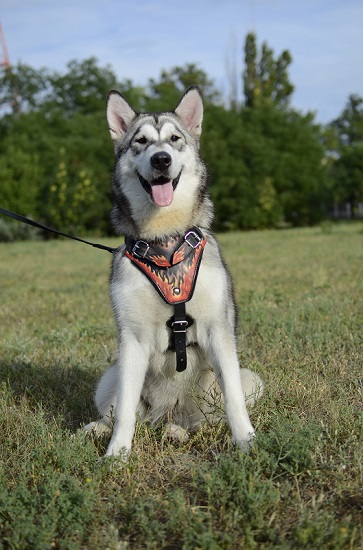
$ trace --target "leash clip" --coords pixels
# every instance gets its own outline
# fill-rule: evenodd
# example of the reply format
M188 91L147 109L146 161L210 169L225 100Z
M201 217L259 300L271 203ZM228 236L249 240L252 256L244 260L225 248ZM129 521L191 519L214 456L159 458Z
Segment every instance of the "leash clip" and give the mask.
M144 241L140 241L142 240L136 242L132 249L132 253L136 255L137 257L141 258L145 258L150 248L150 246Z
M202 239L195 231L191 230L186 233L184 237L185 242L192 248L194 249L198 247L202 241Z

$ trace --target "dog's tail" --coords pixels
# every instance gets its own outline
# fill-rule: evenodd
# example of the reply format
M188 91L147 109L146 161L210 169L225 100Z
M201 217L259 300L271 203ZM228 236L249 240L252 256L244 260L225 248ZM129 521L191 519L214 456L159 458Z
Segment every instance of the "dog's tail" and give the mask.
M241 377L242 385L246 400L247 406L252 407L255 403L263 394L264 389L264 385L262 380L257 373L248 369L244 368L241 371Z

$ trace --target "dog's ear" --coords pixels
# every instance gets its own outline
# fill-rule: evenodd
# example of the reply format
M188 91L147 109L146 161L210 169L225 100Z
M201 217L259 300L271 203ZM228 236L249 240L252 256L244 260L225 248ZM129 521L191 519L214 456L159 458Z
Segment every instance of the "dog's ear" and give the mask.
M135 118L136 114L135 112L119 92L113 90L108 94L107 103L107 118L111 139L115 141L123 137L133 119Z
M203 104L201 92L197 86L193 86L187 90L175 110L175 114L179 116L185 126L195 137L199 137L202 131L203 111Z

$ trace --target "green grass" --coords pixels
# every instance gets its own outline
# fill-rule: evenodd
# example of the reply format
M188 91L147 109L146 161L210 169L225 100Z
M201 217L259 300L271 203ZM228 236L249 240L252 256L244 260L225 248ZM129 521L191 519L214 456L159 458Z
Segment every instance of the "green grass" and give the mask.
M206 426L182 445L166 441L161 429L138 425L129 464L100 459L108 441L85 438L80 426L96 418L92 397L101 370L114 358L116 336L108 294L110 254L63 240L0 245L0 376L0 548L127 549L219 549L254 548L363 549L363 223L317 228L220 235L220 243L234 279L240 316L240 363L257 371L266 381L265 396L250 413L258 434L252 451L246 456L233 448L227 425Z

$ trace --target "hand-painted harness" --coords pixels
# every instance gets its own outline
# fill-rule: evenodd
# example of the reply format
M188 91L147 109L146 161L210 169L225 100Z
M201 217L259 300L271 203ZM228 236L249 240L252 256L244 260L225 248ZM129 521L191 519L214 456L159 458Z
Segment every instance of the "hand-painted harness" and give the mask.
M125 238L126 248L125 255L144 273L166 303L174 306L174 317L167 323L173 331L174 339L172 348L176 354L176 370L180 372L186 369L187 364L186 343L186 330L194 321L186 315L185 303L192 298L206 241L205 237L198 227L194 226L183 235L179 235L162 240L156 240L148 242L141 240L136 240L129 236Z

